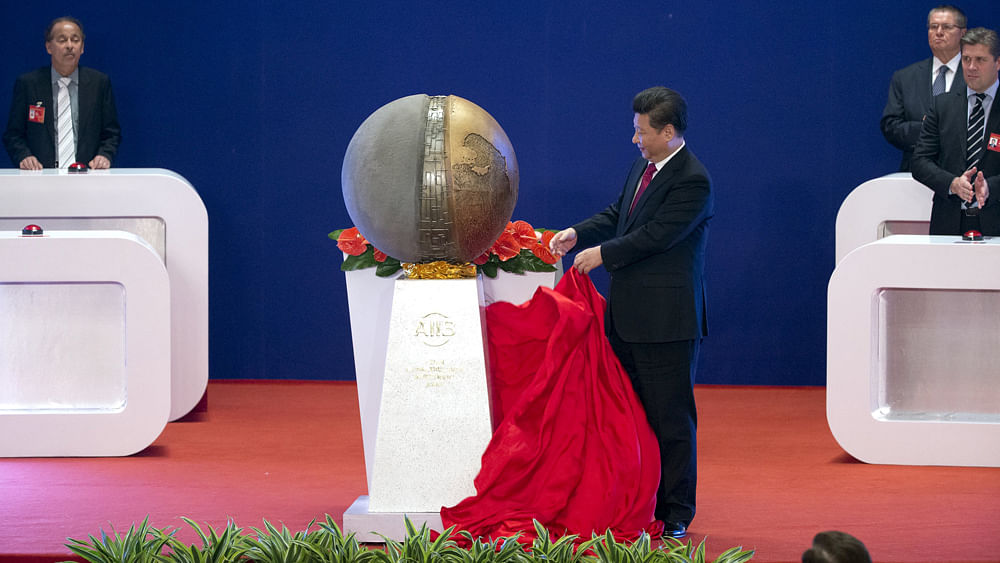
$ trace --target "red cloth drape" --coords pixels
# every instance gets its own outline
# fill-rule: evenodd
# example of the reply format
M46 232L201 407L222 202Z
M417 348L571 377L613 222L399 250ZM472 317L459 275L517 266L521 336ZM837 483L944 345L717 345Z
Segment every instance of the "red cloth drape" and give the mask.
M660 531L653 515L660 470L658 446L628 377L610 347L603 330L604 300L588 278L571 269L554 289L539 288L530 301L518 307L504 301L487 307L486 318L493 391L495 432L482 458L482 467L474 482L477 494L441 511L443 523L482 537L511 536L520 531L533 538L533 518L539 521L555 535L576 534L585 539L610 528L618 538L633 538L644 529L655 535Z

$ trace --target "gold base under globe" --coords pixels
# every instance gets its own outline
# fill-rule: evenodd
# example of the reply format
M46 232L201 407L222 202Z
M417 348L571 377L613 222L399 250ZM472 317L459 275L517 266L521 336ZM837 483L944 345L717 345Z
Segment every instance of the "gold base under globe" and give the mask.
M476 277L476 267L473 263L456 264L444 261L435 261L435 262L416 264L412 263L402 263L402 267L407 278L410 279L457 279L472 278Z

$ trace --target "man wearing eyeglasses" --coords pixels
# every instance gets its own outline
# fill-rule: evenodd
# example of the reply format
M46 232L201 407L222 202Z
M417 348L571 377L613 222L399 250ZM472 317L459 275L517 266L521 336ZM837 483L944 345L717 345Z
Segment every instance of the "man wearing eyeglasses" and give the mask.
M965 86L961 68L960 41L966 30L967 18L959 8L951 5L942 5L930 10L927 21L928 41L933 57L915 63L895 72L892 78L888 99L880 123L881 130L885 138L903 153L899 171L904 172L910 171L910 163L914 149L919 137L922 121L932 103L933 97L945 92L964 92Z

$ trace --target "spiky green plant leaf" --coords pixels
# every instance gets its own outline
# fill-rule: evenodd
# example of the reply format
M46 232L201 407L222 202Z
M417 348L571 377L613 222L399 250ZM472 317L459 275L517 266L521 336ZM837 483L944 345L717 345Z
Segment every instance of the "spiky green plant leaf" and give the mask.
M716 558L713 563L744 563L751 560L755 553L755 550L743 550L741 545L729 549L725 551Z
M122 536L112 527L112 533L110 537L102 528L100 541L92 535L88 535L89 542L71 538L67 538L69 542L65 545L71 552L92 563L152 563L166 560L160 553L168 540L153 532L148 523L148 514L138 527L133 523L126 534Z

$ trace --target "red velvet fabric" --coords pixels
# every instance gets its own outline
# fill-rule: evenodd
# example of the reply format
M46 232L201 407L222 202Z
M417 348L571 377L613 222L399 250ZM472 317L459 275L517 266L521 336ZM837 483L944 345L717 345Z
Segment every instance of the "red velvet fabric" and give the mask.
M495 432L482 458L482 468L475 480L476 495L441 511L443 523L482 537L511 536L521 531L525 540L533 537L533 519L537 519L554 535L575 534L587 539L610 528L617 538L633 538L644 529L655 535L661 530L653 515L660 470L658 447L641 406L603 331L604 300L588 278L571 269L554 289L539 288L530 301L518 307L504 301L487 307L486 314L493 391Z

